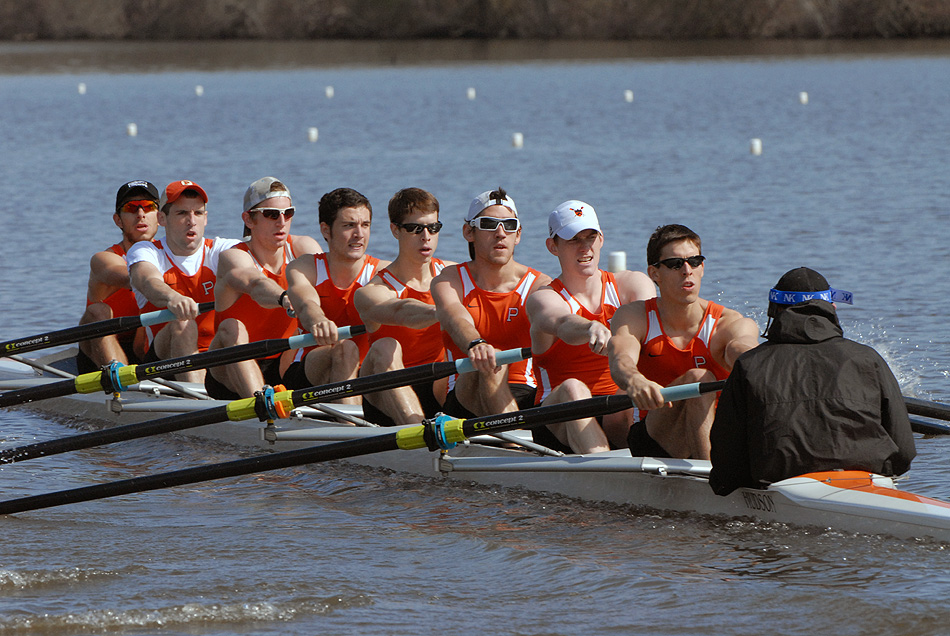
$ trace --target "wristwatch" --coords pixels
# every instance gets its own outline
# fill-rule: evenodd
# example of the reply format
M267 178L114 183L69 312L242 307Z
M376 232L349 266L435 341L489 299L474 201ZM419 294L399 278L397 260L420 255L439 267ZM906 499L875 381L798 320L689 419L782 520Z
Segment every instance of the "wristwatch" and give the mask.
M467 350L470 350L474 347L480 344L487 343L485 342L487 341L482 338L478 338L473 340L468 344Z

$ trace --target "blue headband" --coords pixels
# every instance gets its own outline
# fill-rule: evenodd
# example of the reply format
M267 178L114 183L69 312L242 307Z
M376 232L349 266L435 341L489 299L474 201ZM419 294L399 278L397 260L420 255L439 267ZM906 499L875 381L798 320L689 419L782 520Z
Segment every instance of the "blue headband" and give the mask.
M773 303L784 305L792 305L814 299L820 299L829 302L836 302L848 304L853 304L853 294L848 291L831 288L824 291L802 292L796 292L782 291L772 288L769 293L769 301Z

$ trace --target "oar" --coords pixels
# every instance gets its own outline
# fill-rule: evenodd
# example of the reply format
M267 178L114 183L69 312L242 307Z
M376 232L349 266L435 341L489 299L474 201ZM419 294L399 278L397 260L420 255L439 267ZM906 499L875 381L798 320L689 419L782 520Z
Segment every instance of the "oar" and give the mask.
M459 420L440 419L433 423L404 428L394 432L371 437L283 452L186 469L0 502L0 514L9 514L219 479L394 450L431 449L446 448L474 436L617 412L631 407L632 403L627 395L616 394L578 401L539 407L498 415ZM671 401L695 397L703 393L720 390L724 381L675 386L663 389L664 399Z
M913 417L910 418L911 427L914 432L926 435L950 435L950 425L944 423L928 421Z
M257 417L262 420L286 417L296 407L405 386L474 370L468 357L454 362L437 362L299 390L263 393L255 397L236 400L224 405L139 423L130 424L4 450L0 454L0 463L11 463L164 433L174 432L225 421L242 421ZM531 357L530 348L506 350L496 354L496 361L500 366Z
M904 401L909 414L944 420L950 420L950 405L904 396Z
M150 363L110 368L104 371L97 371L79 375L73 379L5 392L0 397L0 407L4 407L78 393L85 394L103 391L107 393L121 392L129 386L146 379L168 377L184 372L229 364L240 361L267 357L287 350L315 346L316 342L312 334L304 334L285 339L271 339ZM338 329L338 338L343 339L365 333L365 325L354 325Z
M161 310L134 316L126 316L95 322L0 343L0 355L28 352L65 344L69 344L135 329L141 326L149 326L169 322L175 319L174 313L167 309ZM199 303L199 314L214 309L214 302Z

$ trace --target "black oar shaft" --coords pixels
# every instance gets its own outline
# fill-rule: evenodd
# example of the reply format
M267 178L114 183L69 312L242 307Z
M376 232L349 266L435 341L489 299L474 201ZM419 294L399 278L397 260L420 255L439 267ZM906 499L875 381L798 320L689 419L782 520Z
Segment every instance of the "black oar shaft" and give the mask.
M938 419L946 420L950 419L950 405L905 396L904 401L909 414Z
M135 315L114 318L19 339L7 341L0 343L0 355L4 354L23 353L65 344L69 344L132 330L142 325L141 316ZM199 312L206 312L214 309L214 302L199 304Z
M124 480L0 502L0 514L10 514L105 498L190 484L321 462L396 449L396 434L392 433L362 440L354 440L335 444L266 455L206 466L202 466Z
M248 403L248 399L232 402L232 410L225 406L171 416L147 422L131 424L54 440L46 441L0 451L0 463L13 463L163 433L180 431L229 420L238 421L255 417L254 408L233 408L236 403ZM332 401L340 398L387 390L419 382L443 378L457 371L456 362L437 362L361 378L291 392L293 407ZM529 349L521 349L519 355L526 357L530 355Z
M0 394L0 407L6 407L33 401L37 401L74 394L76 391L75 380L68 379L37 386L8 391Z
M0 452L0 463L11 463L123 441L160 434L180 431L228 420L227 406L221 406L194 412L162 418L145 422L114 427L58 439L44 441L6 450Z
M421 425L386 434L291 451L287 451L212 465L196 467L165 473L0 502L0 514L9 514L206 481L320 462L353 457L400 449L424 448L432 434L432 428ZM629 408L632 401L625 395L611 395L574 402L530 409L523 411L454 422L467 438L478 434L500 432L545 423L551 423L605 414ZM722 382L698 384L698 394L721 389ZM676 399L685 399L689 395L682 391Z

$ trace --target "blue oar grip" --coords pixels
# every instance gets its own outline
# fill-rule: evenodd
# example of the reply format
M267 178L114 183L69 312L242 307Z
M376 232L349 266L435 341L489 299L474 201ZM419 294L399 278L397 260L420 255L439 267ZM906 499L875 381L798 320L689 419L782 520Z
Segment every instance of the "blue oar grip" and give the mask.
M139 315L142 326L150 326L170 322L176 318L169 308L151 312Z
M530 356L530 349L526 348L517 348L496 352L495 356L496 362L499 366L505 365L520 361ZM456 361L456 368L458 373L467 373L475 370L470 360L466 357Z
M296 349L317 346L313 334L303 334L288 338L288 344L290 349ZM344 326L338 328L338 340L347 339L365 332L365 327L362 325L354 325L352 326Z
M670 402L675 401L698 397L705 393L722 390L725 384L724 380L718 381L700 382L682 385L670 386L661 389L661 393L666 401Z

